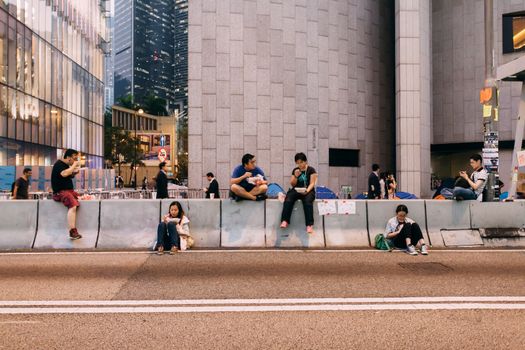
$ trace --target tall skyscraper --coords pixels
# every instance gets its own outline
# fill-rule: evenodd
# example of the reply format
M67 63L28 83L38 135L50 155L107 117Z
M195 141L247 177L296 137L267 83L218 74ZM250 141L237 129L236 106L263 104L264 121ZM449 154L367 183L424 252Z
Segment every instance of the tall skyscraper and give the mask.
M113 49L113 45L114 22L114 16L112 13L107 19L109 41L109 45L110 49L105 58L105 82L104 80L105 88L105 94L104 101L105 109L110 108L114 103L114 61L115 53Z
M175 92L174 97L177 104L179 104L181 111L187 111L188 87L188 0L175 0L175 42L174 47L175 51L174 58L174 82Z
M55 1L43 0L21 1L0 1L0 170L15 166L51 166L64 148L74 148L81 151L86 160L86 166L93 168L102 167L103 161L104 53L106 41L106 25L104 15L106 1L94 0L67 0Z
M115 100L129 94L133 95L135 102L139 103L145 99L149 94L166 100L168 109L173 108L175 100L174 93L174 59L175 51L174 47L175 15L173 0L115 0L115 22L114 41L115 63Z

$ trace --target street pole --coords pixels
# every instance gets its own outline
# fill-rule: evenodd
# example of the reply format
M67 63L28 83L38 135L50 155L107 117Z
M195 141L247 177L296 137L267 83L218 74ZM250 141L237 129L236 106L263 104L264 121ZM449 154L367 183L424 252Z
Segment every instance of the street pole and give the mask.
M496 82L494 71L494 39L493 16L493 0L484 0L484 7L485 33L485 77L484 88L480 96L480 101L483 105L484 144L483 153L483 165L489 173L486 189L486 200L490 202L499 200L498 170L499 164L499 139L497 131L493 131L493 120L498 121L498 88Z
M137 138L137 114L142 114L145 112L141 109L137 110L139 111L135 111L134 116L134 130L135 144L136 142L134 149L134 162L133 166L134 174L134 190L137 190L137 172L138 168L137 155L137 147L138 149L140 143Z

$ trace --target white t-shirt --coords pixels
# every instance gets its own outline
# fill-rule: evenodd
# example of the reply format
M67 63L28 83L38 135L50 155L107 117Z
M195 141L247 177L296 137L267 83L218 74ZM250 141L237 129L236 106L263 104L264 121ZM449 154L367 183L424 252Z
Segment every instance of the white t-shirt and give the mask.
M475 184L479 180L483 180L483 183L475 190L474 191L478 197L482 193L486 185L486 182L488 178L488 173L485 168L481 168L480 170L474 171L471 175L471 179Z

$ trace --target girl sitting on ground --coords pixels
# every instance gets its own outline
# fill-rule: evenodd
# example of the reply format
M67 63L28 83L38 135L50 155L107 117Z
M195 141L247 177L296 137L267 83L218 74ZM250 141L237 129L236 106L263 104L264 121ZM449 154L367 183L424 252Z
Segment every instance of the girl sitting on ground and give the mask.
M316 170L308 165L306 155L303 153L297 153L295 156L295 162L297 166L292 172L290 183L292 188L287 192L283 207L280 228L285 228L289 225L295 201L300 199L303 203L303 207L305 216L306 232L312 235L314 222L313 205L315 198L315 187L318 175L317 176Z
M182 240L184 250L184 242L189 247L192 241L189 230L189 220L185 215L181 205L178 201L173 201L169 207L169 213L163 217L161 222L159 223L157 233L157 254L162 255L164 252L165 239L167 236L171 247L170 254L175 254L181 247L181 242Z
M408 254L413 255L418 255L416 248L417 246L419 248L422 255L428 255L428 249L424 241L422 232L418 224L413 220L407 217L408 211L407 205L397 205L396 211L396 215L388 221L384 235L390 246L395 246L396 248L405 249Z

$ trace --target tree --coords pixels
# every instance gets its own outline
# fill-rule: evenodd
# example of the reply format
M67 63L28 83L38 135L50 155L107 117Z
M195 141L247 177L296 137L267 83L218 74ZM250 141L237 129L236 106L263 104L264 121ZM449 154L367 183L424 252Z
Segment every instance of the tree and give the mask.
M140 144L140 140L139 137L135 138L130 131L125 130L119 127L105 127L104 132L104 147L105 145L104 155L106 162L113 165L118 164L118 173L120 176L120 167L121 163L126 163L130 165L132 172L134 171L135 165L140 166L144 166L143 160L144 158L144 152L139 148Z
M129 94L122 96L117 99L115 104L125 108L136 110L137 106L134 102L134 100L133 95Z
M166 108L167 104L166 100L155 96L151 94L147 96L146 97L141 105L141 106L146 113L153 115L162 116L166 116L169 114Z

